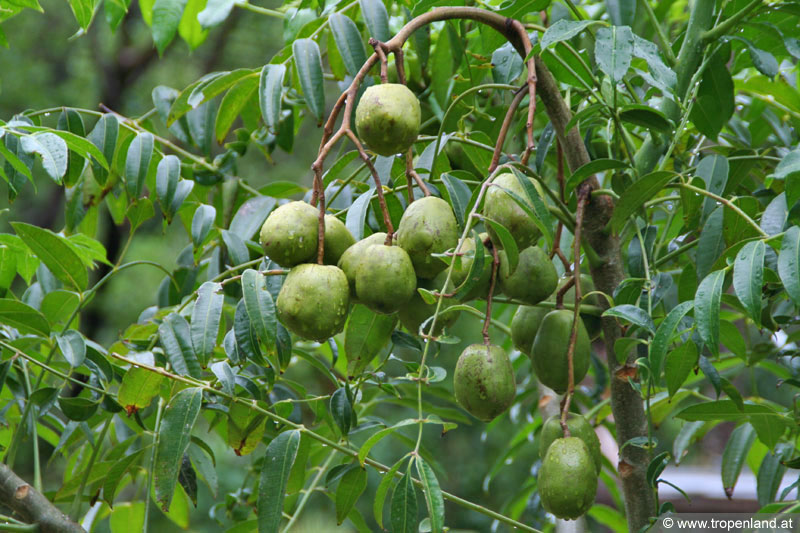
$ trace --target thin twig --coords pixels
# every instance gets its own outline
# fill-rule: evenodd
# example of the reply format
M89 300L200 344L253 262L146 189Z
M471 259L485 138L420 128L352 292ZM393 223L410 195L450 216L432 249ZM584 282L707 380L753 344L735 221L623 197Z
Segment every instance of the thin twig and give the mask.
M413 161L413 156L412 152L413 148L410 147L406 154L406 173L408 185L407 191L408 193L408 203L413 202L413 193L411 179L412 179L422 191L426 197L430 196L430 190L414 168Z
M368 42L373 48L378 57L380 64L380 75L381 83L386 84L388 81L388 62L387 57L385 53L383 43L374 38L370 38Z
M361 143L352 131L347 129L345 133L350 139L356 147L362 159L367 166L371 173L375 182L376 188L376 192L378 196L379 204L387 230L386 245L391 245L394 232L393 226L383 192L383 187L376 169L369 156L365 151Z
M556 309L563 309L563 299L567 291L572 288L575 284L575 279L574 275L566 281L562 287L560 287L556 294ZM573 267L570 263L569 268Z
M515 113L519 105L524 98L525 94L525 86L522 86L516 91L512 100L508 108L499 132L495 146L491 162L488 171L490 174L498 167L503 145L513 119Z
M491 250L493 258L489 290L487 295L486 316L484 322L482 333L485 345L490 346L489 327L491 320L491 314L492 300L497 280L497 276L499 263L499 259L497 250L495 246L491 246Z

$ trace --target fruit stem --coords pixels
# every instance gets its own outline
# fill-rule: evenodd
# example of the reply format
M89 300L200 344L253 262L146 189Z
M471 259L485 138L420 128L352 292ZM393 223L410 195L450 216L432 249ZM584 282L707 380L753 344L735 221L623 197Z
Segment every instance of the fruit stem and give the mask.
M556 309L563 309L563 299L567 291L575 285L575 277L573 271L573 276L568 279L561 288L557 291L556 298ZM572 265L568 265L568 269L572 269Z
M524 98L526 94L524 90L526 86L522 86L514 93L514 97L509 105L497 138L488 172L491 173L497 168L502 152L503 145L509 129L513 120L513 117L519 105Z
M490 246L493 258L489 292L488 290L486 312L482 333L485 345L490 346L489 329L491 321L491 309L493 296L496 284L497 274L499 263L499 259L497 250L494 246Z
M385 245L390 246L392 243L394 232L393 226L383 192L383 186L376 169L369 156L356 136L350 129L346 129L346 134L356 147L362 159L367 166L371 173L375 182L377 194L381 211L383 216L384 223L387 229L387 236L385 241Z
M388 83L388 62L386 54L384 50L384 44L375 38L370 38L368 42L370 46L372 46L380 62L380 78L382 84Z
M410 146L406 154L406 174L408 185L407 189L408 197L408 203L409 205L414 201L411 178L423 192L425 197L431 196L430 190L416 171L413 164L413 148Z
M324 249L325 227L324 215L325 217L325 198L321 167L314 169L313 191L310 205L319 207L318 224L318 236L317 259L317 263L323 265Z

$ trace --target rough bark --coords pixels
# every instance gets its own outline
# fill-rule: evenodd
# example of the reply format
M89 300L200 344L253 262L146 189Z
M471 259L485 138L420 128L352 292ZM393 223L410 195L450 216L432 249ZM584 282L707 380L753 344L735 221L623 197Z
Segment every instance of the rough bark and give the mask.
M38 524L41 533L85 533L85 530L57 508L45 497L13 472L7 465L0 463L0 502L14 511L25 521L34 524Z

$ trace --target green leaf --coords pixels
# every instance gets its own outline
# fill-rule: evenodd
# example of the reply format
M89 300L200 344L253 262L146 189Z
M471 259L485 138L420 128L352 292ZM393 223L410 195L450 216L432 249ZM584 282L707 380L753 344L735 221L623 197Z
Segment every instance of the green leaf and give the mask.
M652 199L668 184L679 174L669 171L657 171L644 176L630 186L624 191L615 205L610 224L614 231L619 233L623 227L645 202Z
M783 238L780 252L778 258L778 272L787 293L796 306L800 306L800 227L794 226L787 230Z
M781 464L784 459L788 457L791 452L791 448L789 444L785 444L780 446L778 450L773 450L765 455L758 469L757 482L757 497L760 506L764 506L775 500L777 493L786 470L786 467Z
M16 328L22 333L27 333L46 338L50 336L50 325L44 315L37 310L20 301L13 299L0 299L0 323Z
M759 327L761 326L762 291L763 279L764 259L766 246L762 240L748 242L737 254L734 264L733 285L737 296L748 314Z
M191 325L191 337L194 350L202 367L206 367L213 353L219 329L224 297L221 284L212 282L204 282L198 290L198 296L192 312Z
M624 304L607 309L602 316L611 316L625 320L635 325L645 328L651 333L655 334L655 326L652 319L646 311L636 306L628 304Z
M443 173L440 177L448 193L453 210L460 228L464 227L467 206L472 194L468 186L459 179L453 173Z
M129 415L137 411L148 407L153 398L158 394L162 384L167 379L161 375L138 367L132 367L124 374L118 394L117 400L125 409Z
M137 134L130 143L126 157L124 177L125 177L126 187L129 197L134 198L141 196L154 150L154 138L151 133L144 131Z
M785 193L781 193L772 200L763 211L760 226L768 235L773 236L783 231L788 215L788 207Z
M553 246L553 222L549 210L541 198L541 193L534 185L532 179L526 178L524 174L517 168L512 168L512 171L521 187L525 192L525 199L506 189L506 193L520 206L536 225L544 236L549 246Z
M202 397L202 388L189 388L180 391L172 398L164 411L160 426L158 430L157 445L154 467L154 479L156 499L164 512L168 511L174 494L177 480L183 457L188 448L192 430L200 412Z
M170 217L175 214L171 211L171 207L177 188L180 177L180 160L177 156L170 154L161 159L157 167L156 180L156 194L162 209Z
M103 484L103 500L108 503L112 508L114 499L120 481L130 469L141 457L145 450L140 449L118 459L110 469L104 479ZM145 505L142 502L142 507Z
M636 0L605 0L606 10L613 25L618 26L632 26L636 20Z
M386 496L391 485L395 479L395 475L406 458L405 456L393 465L390 470L383 475L375 493L375 497L373 503L373 513L376 521L380 528L383 529L383 509Z
M665 96L669 96L674 92L674 88L677 83L677 77L674 71L668 67L661 57L657 45L634 34L634 48L633 52L634 56L645 60L652 76L652 84L657 87L663 92Z
M393 494L391 502L391 524L393 533L417 533L417 515L418 511L415 488L409 470L396 485Z
M191 227L192 242L195 248L199 248L210 232L213 226L216 216L216 210L213 206L202 204L195 210L192 220Z
M751 447L755 440L756 434L753 428L750 424L746 423L737 427L731 434L723 452L722 459L721 474L723 487L728 498L732 497L734 488Z
M548 27L541 39L541 50L543 51L557 43L571 38L583 32L587 27L599 24L604 24L600 21L593 20L573 21L563 18L557 21Z
M261 341L269 347L275 347L277 343L277 323L276 310L271 293L267 290L265 276L252 269L248 269L243 272L241 280L245 308L249 317L251 326Z
M361 36L356 25L350 18L343 14L337 12L331 15L328 20L336 46L341 56L348 74L355 76L366 61L366 55Z
M208 31L202 27L198 20L199 13L203 10L206 4L206 0L188 0L187 4L183 11L178 27L178 33L182 39L186 42L190 50L194 50L205 41L208 35Z
M177 31L187 0L155 0L152 13L152 25L151 29L154 42L160 56L164 51L173 39Z
M243 79L251 77L255 80L256 72L251 69L239 69L231 71L218 73L218 75L211 77L204 82L194 87L186 100L186 105L179 107L173 106L170 112L173 117L178 117L192 109L196 109L201 105L211 100L220 94L238 83Z
M276 203L276 199L265 196L256 196L248 200L241 205L234 216L229 227L229 231L237 235L244 240L251 240L272 210Z
M93 144L84 138L86 133L84 124L81 116L76 110L69 108L63 108L58 120L57 127L63 133L71 133L68 137L64 139L71 151L68 155L68 162L67 171L64 180L65 185L70 186L75 185L80 177L83 171L85 163L84 158L88 158L85 152L87 145L102 158L102 155ZM80 148L71 146L76 143L82 147L83 155ZM56 134L60 133L52 130L48 130Z
M221 234L228 256L230 262L234 267L250 260L250 252L243 240L238 235L227 230L222 230Z
M281 523L284 497L288 478L297 454L300 441L300 432L296 430L282 432L271 442L267 448L261 472L257 503L258 533L277 533Z
M86 345L83 336L77 331L73 329L69 329L62 334L56 336L57 345L65 358L69 363L72 368L77 368L83 364L86 354Z
M730 164L726 157L716 154L703 158L697 166L695 174L705 182L705 188L710 192L722 197L724 193L730 171ZM703 215L705 216L712 212L717 206L717 202L709 197L704 200Z
M364 225L371 198L375 190L373 185L368 190L360 195L351 205L348 209L345 222L346 227L357 241L364 237Z
M633 32L629 26L613 26L609 28L605 27L598 29L595 38L595 59L600 70L607 74L615 84L622 80L629 69L632 59L634 44Z
M374 358L388 342L397 322L397 316L374 313L366 307L360 304L355 304L351 309L346 322L344 335L344 345L347 362L347 372L349 376L359 376Z
M519 54L510 42L509 42L494 51L491 56L492 76L494 82L500 84L509 84L518 78L522 72L523 68L523 61Z
M410 425L419 423L416 419L405 419L387 428L385 428L375 433L368 438L360 448L358 454L358 460L363 465L366 458L373 447L385 437L393 433L400 428Z
M95 401L84 397L59 397L58 400L59 407L63 413L69 420L83 422L89 420L97 411L99 405L99 401Z
M356 416L353 409L346 387L341 387L332 394L329 405L331 415L339 428L343 437L347 437L351 428L357 424Z
M793 174L800 174L800 149L795 149L784 156L776 167L771 177L775 179L786 179Z
M125 214L131 225L131 232L135 231L141 224L153 217L155 213L152 202L149 198L144 197L138 198L131 203Z
M246 77L240 81L225 94L220 104L215 126L215 134L218 143L222 144L227 136L230 129L238 116L246 106L258 89L259 79L252 77Z
M367 27L370 37L374 38L382 42L388 41L391 36L389 32L389 18L386 8L381 0L359 0L362 16Z
M324 117L325 103L322 66L319 47L315 41L306 38L296 40L292 45L293 55L297 73L306 103L310 111L317 119L318 124L321 124Z
M189 324L184 317L177 313L169 313L158 327L159 340L173 372L183 376L199 378L203 375L193 348L190 328Z
M695 421L693 422L685 423L681 428L673 443L673 455L675 458L676 465L679 465L689 446L695 441L700 439L706 431L716 423L708 423L701 421Z
M657 381L660 376L665 357L667 356L667 350L676 328L686 314L692 309L694 305L692 301L684 301L673 308L659 326L650 345L649 354L650 365L651 371Z
M208 0L205 8L199 13L197 18L199 23L205 28L210 28L219 24L225 20L229 15L235 3L235 0Z
M113 114L103 114L96 123L94 127L86 138L97 147L103 154L107 165L103 165L101 161L93 158L92 163L93 175L99 184L105 185L108 175L108 170L114 157L119 129L119 123Z
M80 25L83 30L87 30L91 22L94 9L94 4L92 0L67 0L79 25Z
M473 228L472 232L475 252L466 278L461 285L456 288L456 300L463 301L470 296L473 289L480 281L483 278L486 259L485 247L478 233ZM459 251L463 248L459 247Z
M41 302L40 309L49 322L53 324L65 324L78 307L80 303L80 297L78 293L59 289L47 293Z
M699 285L694 299L695 319L699 335L711 352L716 356L719 352L719 316L722 291L725 275L725 270L717 270L707 275Z
M717 400L719 401L704 402L690 406L677 413L674 417L690 421L733 421L737 422L749 421L755 429L759 439L769 448L773 448L787 427L786 420L768 406L745 403L744 410L740 410L733 400Z
M690 118L700 132L711 140L715 140L734 112L734 86L733 81L726 65L727 57L723 58L721 53L717 53L710 59L703 72L695 103L690 114Z
M748 49L753 64L759 72L770 78L774 78L779 73L779 65L775 57L770 53L757 47L749 40L739 36L731 36L730 38L744 43Z
M418 473L423 486L423 492L428 510L431 526L431 533L442 533L444 526L444 503L441 490L433 470L421 456L416 458L415 462Z
M367 485L367 474L365 468L355 468L347 471L341 479L336 490L335 502L337 521L337 525L341 525L354 507Z
M630 166L622 161L611 159L605 159L601 158L589 162L583 165L574 172L567 180L565 186L565 190L570 194L586 179L597 173L614 169L628 168Z
M286 67L281 64L268 64L263 67L261 72L258 91L259 97L259 103L262 117L271 132L277 133L281 117L282 89L284 77L286 72Z
M36 133L20 137L20 144L24 153L32 155L39 155L41 159L42 165L45 171L56 183L61 184L62 179L66 172L68 160L68 150L66 142L60 137L53 132L46 132Z
M671 133L675 128L674 124L668 119L666 115L657 109L643 104L629 104L620 109L619 116L622 121L647 128L654 131L662 133Z
M698 279L702 279L710 272L714 265L725 249L725 244L723 231L724 217L724 206L719 206L709 215L704 225L700 235L696 254L697 272Z
M87 288L88 282L88 276L86 268L81 259L63 237L57 235L49 230L21 222L10 222L18 235L38 258L44 263L57 279L81 291Z
M502 249L508 262L508 271L510 275L516 270L519 259L519 252L515 241L509 230L505 228L502 224L486 217L481 217L484 222L489 224L499 238ZM481 248L477 248L475 253L480 253Z

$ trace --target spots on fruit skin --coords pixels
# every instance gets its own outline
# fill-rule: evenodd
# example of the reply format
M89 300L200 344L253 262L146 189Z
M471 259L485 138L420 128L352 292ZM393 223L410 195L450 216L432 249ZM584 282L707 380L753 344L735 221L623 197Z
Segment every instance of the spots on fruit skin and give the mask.
M513 368L506 353L501 347L494 345L473 344L467 347L462 353L458 360L454 374L454 390L458 403L478 419L488 422L506 410L514 402L516 387Z

